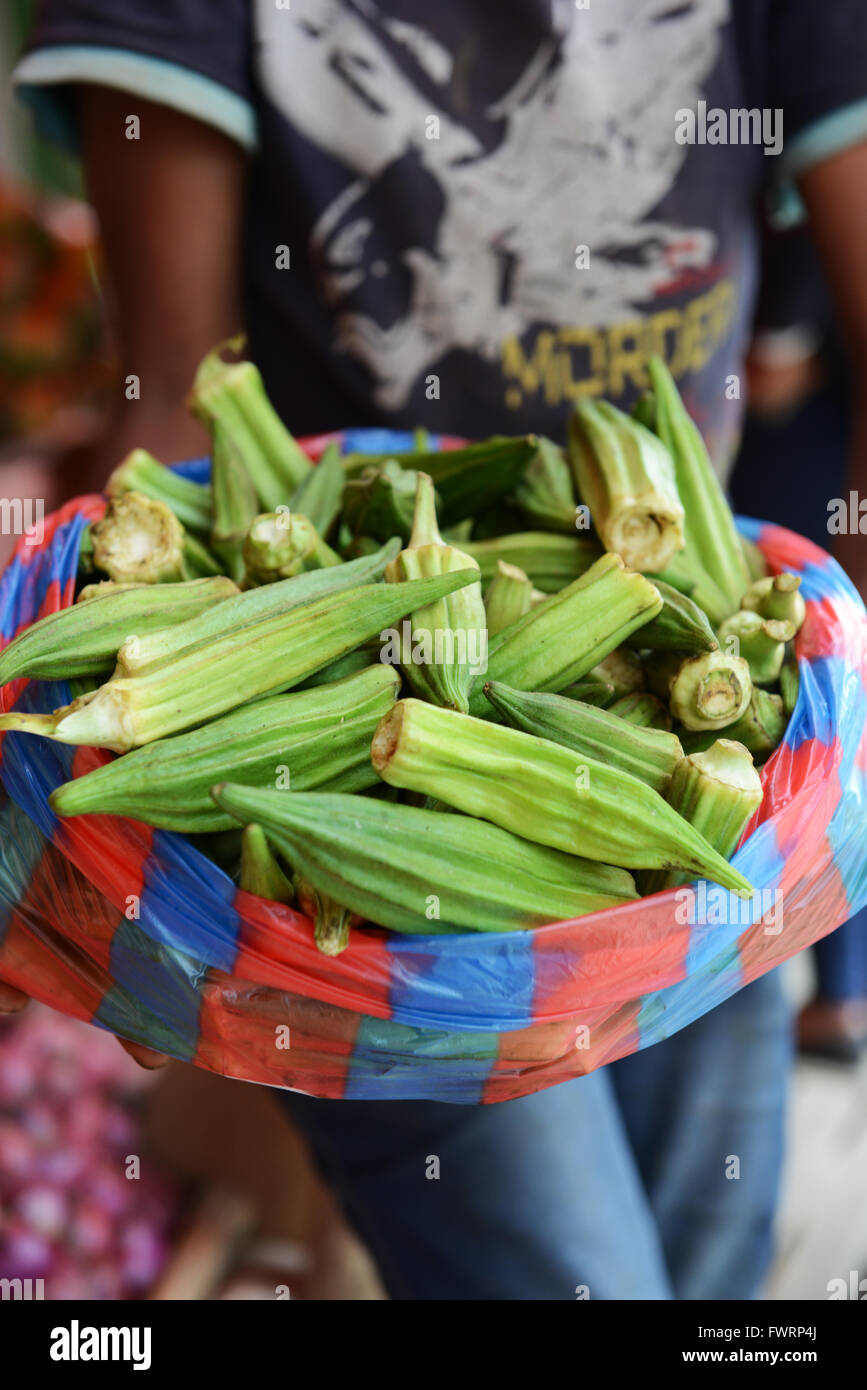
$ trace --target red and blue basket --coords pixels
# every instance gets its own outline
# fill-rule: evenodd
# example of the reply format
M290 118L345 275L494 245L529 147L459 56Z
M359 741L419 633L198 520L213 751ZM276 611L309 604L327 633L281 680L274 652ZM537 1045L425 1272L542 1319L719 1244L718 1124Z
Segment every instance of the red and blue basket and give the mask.
M108 756L17 733L3 735L0 751L0 977L64 1012L220 1074L336 1099L426 1098L475 1104L501 1101L571 1079L673 1034L754 979L832 931L867 902L867 615L857 592L832 558L807 540L776 526L740 519L741 531L759 544L771 567L799 572L809 615L797 639L801 692L783 742L762 770L765 797L734 858L757 888L756 898L736 911L722 911L711 886L698 885L688 902L676 889L622 907L530 931L411 938L372 928L355 930L348 950L332 959L316 951L310 921L291 909L245 894L185 837L105 815L58 820L48 804L51 790ZM47 519L41 545L21 543L0 580L0 647L35 619L72 602L81 529L103 513L103 498L78 498ZM15 681L0 690L0 709L50 710L71 698L65 683ZM411 437L363 429L336 436L345 450L372 452L412 448ZM179 466L184 475L206 482L207 459ZM312 457L319 456L325 439L306 441Z

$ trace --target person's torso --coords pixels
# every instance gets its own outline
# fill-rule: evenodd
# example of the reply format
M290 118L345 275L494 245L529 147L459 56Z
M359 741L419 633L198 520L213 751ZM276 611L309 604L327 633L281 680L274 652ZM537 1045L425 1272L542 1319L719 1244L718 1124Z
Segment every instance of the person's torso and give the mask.
M603 395L627 406L646 383L643 366L651 352L665 356L722 465L729 455L740 420L739 373L754 295L756 195L769 159L750 143L680 143L685 109L698 113L694 139L702 140L701 105L726 112L753 106L741 32L729 20L730 0L594 0L584 9L571 0L331 0L292 0L289 9L253 0L254 53L262 150L251 179L248 224L249 317L252 347L289 425L300 433L366 422L470 435L531 430L562 438L570 404L582 394Z

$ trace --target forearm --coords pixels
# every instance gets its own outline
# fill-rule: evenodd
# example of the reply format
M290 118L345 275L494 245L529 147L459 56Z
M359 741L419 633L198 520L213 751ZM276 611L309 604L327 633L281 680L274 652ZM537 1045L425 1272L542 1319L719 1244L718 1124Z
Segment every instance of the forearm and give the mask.
M198 363L212 345L242 328L241 248L245 166L244 152L218 131L167 108L103 87L83 86L79 94L87 190L99 217L109 292L117 317L122 370L121 390L105 444L113 457L138 444L163 457L202 452L208 441L183 404ZM126 139L126 118L133 113L140 117L140 139ZM139 386L126 384L134 376Z

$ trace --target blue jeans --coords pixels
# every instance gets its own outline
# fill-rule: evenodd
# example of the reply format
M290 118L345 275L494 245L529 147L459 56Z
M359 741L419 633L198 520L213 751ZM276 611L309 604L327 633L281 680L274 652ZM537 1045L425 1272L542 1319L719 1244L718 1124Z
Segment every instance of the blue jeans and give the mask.
M581 1295L596 1299L734 1299L755 1297L768 1263L781 1157L784 1099L790 1054L787 1010L776 971L754 983L674 1037L583 1078L503 1104L475 1107L429 1102L328 1101L279 1092L294 1121L308 1138L321 1171L376 1260L392 1299L573 1299ZM438 1159L439 1177L428 1177Z

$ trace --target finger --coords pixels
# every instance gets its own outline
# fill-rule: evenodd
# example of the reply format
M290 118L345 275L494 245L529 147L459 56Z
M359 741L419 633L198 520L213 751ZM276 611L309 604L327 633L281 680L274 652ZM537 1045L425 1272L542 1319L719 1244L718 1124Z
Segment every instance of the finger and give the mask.
M30 998L20 990L0 980L0 1014L11 1014L18 1013L26 1007Z
M119 1037L118 1041L122 1047L133 1059L140 1066L149 1070L159 1069L167 1064L171 1060L168 1056L151 1049L145 1046Z

